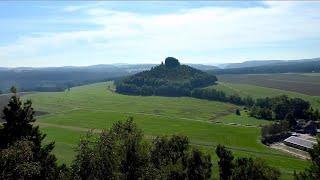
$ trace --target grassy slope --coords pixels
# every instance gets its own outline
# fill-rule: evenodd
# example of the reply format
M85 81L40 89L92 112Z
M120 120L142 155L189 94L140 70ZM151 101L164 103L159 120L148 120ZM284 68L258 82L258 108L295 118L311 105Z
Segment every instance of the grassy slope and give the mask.
M149 138L154 136L168 134L183 134L189 136L193 144L201 147L207 150L213 154L213 147L219 143L223 144L232 149L236 155L246 155L253 156L265 159L273 166L281 168L285 178L292 174L294 170L302 170L308 163L305 161L290 157L278 151L270 149L259 142L260 129L256 127L234 126L226 124L216 124L211 121L225 121L227 123L236 121L245 124L251 123L256 125L265 122L244 116L233 116L236 106L229 104L190 98L179 98L128 96L116 94L108 90L106 83L100 83L87 86L72 88L70 92L50 93L39 93L26 96L23 98L31 98L37 110L50 112L50 114L39 117L39 124L44 132L48 134L48 141L52 140L56 141L56 147L55 152L61 162L71 163L74 153L74 147L79 140L81 134L85 133L86 128L94 128L101 129L108 128L117 120L122 120L129 116L133 116L135 120ZM109 88L112 88L111 83Z
M271 97L285 94L291 97L298 97L308 101L315 107L319 109L320 109L320 96L311 96L299 93L288 91L281 90L270 88L262 87L253 85L243 84L236 84L223 82L219 82L218 85L208 87L211 88L215 88L215 89L223 91L230 95L231 94L237 94L243 97L250 96L254 98L256 98Z

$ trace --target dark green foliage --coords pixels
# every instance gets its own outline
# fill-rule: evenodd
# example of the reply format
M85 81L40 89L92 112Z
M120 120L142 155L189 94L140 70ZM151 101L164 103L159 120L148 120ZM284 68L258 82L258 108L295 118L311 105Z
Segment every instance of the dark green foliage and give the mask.
M171 137L164 136L162 137L158 137L153 141L154 147L151 151L152 161L156 166L158 168L171 164L175 164L179 160L180 160L184 159L189 148L189 141L187 137L183 136L180 136L174 135Z
M252 106L253 102L254 102L252 98L250 97L249 97L242 99L239 95L235 94L228 96L222 91L217 90L212 88L196 88L191 92L191 96L196 98L203 99L220 101L225 102L229 102L234 104L241 105Z
M292 113L288 113L285 118L285 119L289 124L290 129L292 129L292 130L296 127L297 123L297 122L293 114Z
M211 158L209 155L205 155L199 150L195 149L193 150L192 150L190 155L187 160L187 176L189 180L195 180L193 179L200 180L210 179L211 175L212 167Z
M32 142L28 141L16 141L13 145L5 149L1 149L0 154L0 179L34 179L40 176L40 172L41 168L40 163L36 161L34 161L34 155L33 150L34 146Z
M186 168L187 155L189 148L189 141L186 137L173 135L171 138L166 136L162 137L157 137L153 142L154 146L151 152L151 161L156 170L159 174L159 177L166 179L185 179L187 175L185 170Z
M2 117L5 122L3 124L3 128L0 129L0 149L7 149L14 148L18 146L27 146L23 148L30 149L31 147L32 154L33 152L30 166L34 167L33 166L34 163L38 164L40 173L37 173L35 178L33 175L33 179L55 179L59 176L59 172L58 167L56 162L56 158L51 152L54 148L54 143L51 143L44 145L42 143L46 135L41 133L38 126L32 126L35 121L34 114L35 113L32 107L32 103L30 100L22 103L19 97L15 93L18 91L14 88L11 89L14 94L11 98L8 105L4 108ZM23 161L16 161L13 159L8 159L8 161L19 163L15 166L24 166ZM21 140L30 142L33 145L27 145L26 143L16 144L18 142L23 141ZM20 156L21 151L17 151L17 153L9 157Z
M251 109L250 115L259 119L268 119L283 120L287 118L290 113L290 120L295 119L308 119L309 121L310 115L310 103L299 98L290 98L285 95L281 95L283 96L279 96L271 98L257 99L256 103L254 105Z
M204 154L197 150L190 150L189 140L184 136L158 137L153 141L152 145L145 140L142 133L131 118L124 122L118 122L114 124L110 131L101 133L98 138L89 133L79 144L76 157L72 165L72 179L128 179L132 180L139 179L194 179L193 177L200 179L209 179L211 176L211 168L212 166L210 156Z
M244 100L242 100L246 106L251 107L254 105L255 101L252 97L248 96L244 98L242 99Z
M201 89L202 88L197 88L192 91L191 96L196 98L203 99L213 100L222 101L227 101L227 97L225 93L223 91L219 91L214 89L209 88L205 88Z
M263 126L261 130L261 139L262 143L266 144L270 144L271 143L281 141L286 138L290 135L289 130L290 132L290 126L288 121L281 121L278 123L274 123L270 125Z
M219 158L219 163L218 161L219 169L220 179L223 180L228 180L232 174L232 171L234 167L233 162L234 157L233 156L232 152L226 149L224 146L218 145L215 152Z
M116 140L116 144L120 145L120 155L119 153L120 161L120 173L122 174L121 179L138 179L145 176L147 172L149 164L149 159L148 149L150 148L143 138L143 134L142 132L133 121L130 117L126 122L122 123L123 122L118 122L113 125L113 128L111 128L109 136L114 136L112 137Z
M71 167L72 171L72 177L75 179L94 179L101 174L98 173L101 173L98 168L98 165L96 161L98 155L95 149L95 141L96 140L92 139L92 134L87 134L87 136L86 137L81 139L77 148L77 154L73 163ZM105 155L108 156L108 154ZM108 172L107 169L106 172Z
M262 108L258 106L253 106L250 111L249 115L258 119L262 119L271 120L273 119L272 111L270 109L266 108Z
M14 95L11 98L8 105L3 109L3 114L2 118L5 122L2 129L0 131L0 138L1 136L0 147L5 148L11 144L12 144L19 140L25 139L33 141L37 141L37 145L39 145L39 140L35 139L40 133L37 127L33 127L31 123L35 122L34 116L34 112L31 101L26 101L23 105L18 96Z
M258 180L256 179L263 180L274 180L279 179L280 175L280 171L267 165L264 160L256 159L239 157L234 162L234 158L231 151L226 150L225 146L218 145L216 149L216 153L219 158L219 163L218 161L219 166L220 178L222 180Z
M239 116L241 115L239 108L238 110L237 108L235 114Z
M135 122L134 124L131 118L124 122L118 122L114 124L110 131L101 133L98 139L89 134L83 139L81 141L78 147L76 158L72 165L72 176L76 179L139 179L151 175L148 173L150 162L149 164L148 144L143 139L143 135L140 129L137 128Z
M164 64L154 67L149 71L144 71L118 81L116 81L116 92L124 94L137 95L149 95L172 96L190 96L192 90L196 88L203 87L214 84L218 79L214 76L193 68L186 65L180 65L179 61L175 58L169 57Z
M245 158L237 158L235 162L235 163L232 175L230 179L233 180L275 180L279 179L280 175L280 171L276 169L269 166L265 163L265 161L259 159Z
M297 180L316 180L320 179L320 137L319 135L317 139L317 143L318 144L314 145L313 149L309 151L309 152L311 159L312 163L310 167L303 172L297 173L294 174L294 179Z
M179 59L177 59L173 57L168 57L165 59L165 63L166 67L173 68L178 67L180 64L178 60Z
M296 130L300 128L297 125L297 120L303 120L306 122L310 121L315 121L319 119L318 111L315 111L311 108L310 103L299 98L290 98L285 95L281 95L283 96L279 96L271 98L257 99L256 103L251 107L249 115L259 119L276 120L280 120L280 123L274 123L274 124L262 127L261 133L262 139L261 139L263 143L267 144L280 141L284 139L289 136L289 130Z

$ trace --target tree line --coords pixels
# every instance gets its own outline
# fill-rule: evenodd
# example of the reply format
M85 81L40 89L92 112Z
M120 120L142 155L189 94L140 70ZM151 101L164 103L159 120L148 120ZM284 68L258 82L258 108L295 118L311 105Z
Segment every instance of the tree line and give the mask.
M255 102L253 98L249 96L248 96L244 98L241 97L237 94L228 95L223 91L217 90L213 88L195 88L191 93L191 97L202 99L218 101L224 102L228 102L233 104L246 106L251 107Z
M275 121L275 123L268 125L262 127L261 134L261 139L263 143L268 144L275 142L280 141L290 136L290 132L299 130L301 128L299 123L305 124L310 123L314 123L320 119L320 114L318 109L314 110L311 106L309 102L299 98L289 98L287 95L277 96L278 97L268 98L270 97L258 99L250 109L249 115L256 118L261 119L265 119ZM311 133L315 133L317 128L315 124Z

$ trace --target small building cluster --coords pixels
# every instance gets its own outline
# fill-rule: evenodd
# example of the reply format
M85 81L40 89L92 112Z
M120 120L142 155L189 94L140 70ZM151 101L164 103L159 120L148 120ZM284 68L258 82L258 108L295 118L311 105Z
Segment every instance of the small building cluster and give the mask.
M317 143L316 142L305 139L299 137L293 136L292 136L288 137L288 138L284 140L284 144L286 144L288 146L292 147L305 151L307 151L313 148L313 145Z

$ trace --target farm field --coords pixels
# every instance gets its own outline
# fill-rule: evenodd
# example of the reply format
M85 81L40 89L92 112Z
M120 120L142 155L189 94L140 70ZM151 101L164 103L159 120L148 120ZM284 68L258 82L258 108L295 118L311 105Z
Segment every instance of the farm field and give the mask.
M156 136L160 135L175 134L182 134L187 135L190 139L192 144L201 148L209 152L213 155L215 172L217 172L216 157L214 153L214 148L218 143L223 144L233 151L236 156L251 156L265 159L271 165L280 168L283 175L282 178L286 179L292 176L294 170L300 171L308 165L307 161L302 160L295 158L276 150L270 148L260 143L259 139L260 133L259 125L269 123L268 121L259 120L248 117L243 111L241 116L234 115L235 110L240 107L231 104L184 97L163 97L151 96L147 97L139 96L129 96L117 94L112 91L114 87L112 83L107 82L72 88L70 91L53 93L37 93L23 96L24 99L32 99L36 110L50 113L38 117L38 124L44 132L48 134L47 141L56 141L55 152L60 162L71 164L74 154L74 148L78 142L81 136L91 129L96 129L95 132L110 128L115 121L124 120L131 115L140 128L142 128L147 138L151 139Z
M300 93L282 90L277 89L273 88L269 88L256 85L243 84L233 83L219 82L218 84L213 86L207 87L208 88L212 88L223 91L228 95L237 94L242 97L245 97L250 96L254 98L273 97L273 96L286 95L293 98L295 97L304 99L310 102L312 106L316 107L316 108L320 109L320 96L312 96Z
M231 83L243 84L247 84L265 87L278 89L282 90L295 92L312 96L320 96L320 73L303 73L299 74L293 73L285 73L283 74L245 74L223 75L218 76L219 81Z

